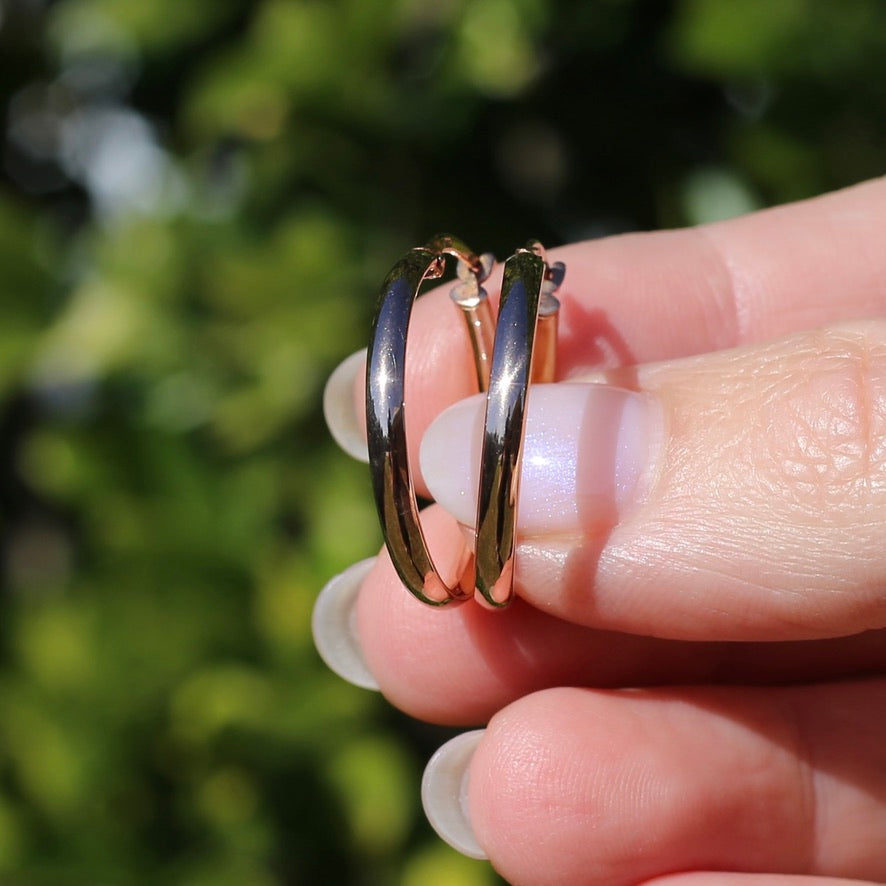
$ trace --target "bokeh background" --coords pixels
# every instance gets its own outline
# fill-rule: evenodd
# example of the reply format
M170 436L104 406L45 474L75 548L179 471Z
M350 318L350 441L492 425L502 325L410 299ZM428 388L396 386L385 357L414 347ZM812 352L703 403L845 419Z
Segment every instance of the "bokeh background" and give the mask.
M886 157L886 4L871 0L158 0L0 0L0 725L0 882L20 884L133 884L272 886L331 884L482 886L498 882L487 865L459 858L434 838L419 811L418 784L424 761L448 733L401 717L376 696L347 686L325 670L311 646L311 604L326 579L379 546L365 468L336 451L324 428L319 403L324 378L342 357L365 344L376 286L397 255L443 229L502 256L532 235L551 245L625 231L696 223L830 190L883 172Z

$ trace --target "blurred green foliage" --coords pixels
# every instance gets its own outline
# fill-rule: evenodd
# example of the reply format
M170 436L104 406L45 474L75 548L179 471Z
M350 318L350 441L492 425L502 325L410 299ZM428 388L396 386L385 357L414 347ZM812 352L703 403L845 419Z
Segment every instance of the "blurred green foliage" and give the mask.
M329 883L479 886L497 881L487 865L462 859L435 840L422 820L417 791L421 766L445 733L401 719L376 697L345 685L325 670L312 648L308 626L313 600L326 578L374 551L379 542L364 469L333 449L318 407L324 379L340 358L364 344L376 285L398 253L443 228L502 255L531 235L552 244L631 229L699 222L822 191L881 173L886 155L886 7L874 0L750 2L726 0L447 0L0 0L0 85L4 102L0 219L0 538L3 606L0 662L0 880L28 884L146 883L255 886Z

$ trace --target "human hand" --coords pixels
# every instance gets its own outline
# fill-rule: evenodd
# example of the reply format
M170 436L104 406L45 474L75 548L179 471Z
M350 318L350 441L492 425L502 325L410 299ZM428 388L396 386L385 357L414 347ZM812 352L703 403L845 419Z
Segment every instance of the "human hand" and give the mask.
M830 196L699 229L620 237L550 251L569 268L562 295L559 367L570 383L532 389L522 477L515 604L492 613L472 603L439 611L422 606L402 588L385 553L329 583L314 619L319 644L335 668L362 685L377 685L394 704L416 717L447 724L489 724L444 746L426 772L425 805L442 836L466 853L485 856L513 884L702 884L836 883L839 877L886 882L886 323L886 265L881 244L886 222L886 181L876 181ZM445 580L452 577L464 539L456 520L472 522L481 401L474 397L439 415L470 392L472 369L459 321L439 290L417 301L410 333L408 439L424 439L419 483L440 502L423 512L425 532ZM350 450L360 447L350 382L357 360L338 379L331 422Z

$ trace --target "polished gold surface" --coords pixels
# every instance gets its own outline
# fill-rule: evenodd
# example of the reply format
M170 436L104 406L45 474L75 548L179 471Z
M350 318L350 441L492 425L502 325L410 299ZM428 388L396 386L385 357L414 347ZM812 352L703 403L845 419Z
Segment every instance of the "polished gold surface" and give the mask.
M485 419L478 502L475 565L477 590L489 605L500 608L512 598L518 493L526 407L539 307L547 266L543 258L531 250L520 250L506 262L494 345Z
M472 306L461 305L471 345L477 381L478 391L488 391L494 338L495 319L489 301L485 297Z
M444 271L444 255L454 255L465 267L461 285L452 296L462 309L471 311L472 342L478 379L488 378L486 350L481 363L474 340L482 342L485 350L493 332L492 316L480 283L488 273L492 261L475 254L455 238L441 235L427 246L411 250L391 270L381 289L367 355L366 404L368 448L375 500L386 545L399 576L408 589L421 601L436 607L470 597L474 587L471 569L463 569L459 580L450 586L444 583L433 563L422 532L414 488L408 462L405 413L405 370L407 333L413 304L425 279L438 278Z
M555 379L556 369L556 352L558 332L558 316L556 312L545 315L539 315L536 328L534 350L531 366L531 383L546 383L551 382Z

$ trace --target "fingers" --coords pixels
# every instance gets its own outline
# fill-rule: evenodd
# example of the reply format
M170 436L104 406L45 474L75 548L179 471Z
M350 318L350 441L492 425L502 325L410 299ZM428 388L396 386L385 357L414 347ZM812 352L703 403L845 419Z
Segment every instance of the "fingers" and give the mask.
M370 676L395 703L419 716L450 722L478 721L514 697L557 683L617 685L717 679L809 679L833 668L882 668L886 618L885 577L877 562L883 543L884 324L837 328L770 345L626 370L634 363L669 360L831 322L883 314L886 291L875 235L886 218L886 185L877 182L824 199L690 232L620 238L555 253L569 264L559 354L562 374L574 379L603 367L612 386L587 393L582 414L595 432L578 430L553 457L549 445L561 428L555 406L537 448L539 469L565 466L574 473L533 497L531 476L525 476L517 591L525 598L503 613L487 613L472 605L430 615L402 590L383 556L362 583L355 626ZM697 882L739 882L716 871L769 872L797 876L797 886L836 876L883 878L883 835L883 683L834 688L613 693L561 690L533 694L494 718L471 767L470 814L481 843L511 882L642 882L677 871L696 871ZM407 418L412 448L440 410L471 392L470 360L459 320L437 292L418 302L408 345ZM463 540L456 526L437 510L425 514L431 545L444 572ZM433 486L452 465L457 446L428 471Z
M322 650L338 647L346 651L333 665L342 676L360 685L376 685L399 709L426 721L462 725L484 724L493 713L518 698L536 690L563 685L609 687L714 682L777 684L876 673L886 668L886 631L826 641L775 643L722 643L680 642L590 629L562 621L518 600L505 610L494 613L472 604L432 612L405 591L384 552L369 571L358 575L359 589L346 590L344 596L356 602L356 616L346 613L336 622L324 626L317 642ZM460 529L439 507L424 511L425 528L440 558L463 543ZM354 645L361 651L364 664L353 667ZM336 589L342 582L335 578L328 589Z
M518 525L522 537L516 566L516 592L536 607L569 621L612 630L692 640L794 640L845 635L886 626L886 530L886 321L870 321L787 337L778 342L613 373L610 380L640 390L640 395L591 386L540 387L531 392ZM433 495L463 522L474 522L479 404L464 403L426 435L424 466Z
M670 359L761 340L839 320L877 316L886 311L886 272L880 259L880 232L886 225L886 181L879 180L823 197L700 228L616 237L550 250L551 259L566 261L567 272L563 290L558 357L560 378L573 377L591 369ZM409 333L406 376L408 437L416 447L429 423L441 410L474 391L469 343L458 314L451 306L445 285L417 300ZM330 423L338 440L350 433L348 452L361 452L365 447L353 411L362 416L362 365L350 365L348 379L356 385L348 392L339 384L338 407L330 408ZM494 301L500 278L500 268L487 285Z
M548 506L518 553L518 592L534 605L491 614L469 606L430 615L403 590L384 555L363 585L359 606L359 638L373 676L394 703L419 717L442 722L474 723L523 693L558 684L613 686L717 680L800 680L867 672L885 665L879 630L884 618L882 559L883 494L882 413L882 322L798 336L772 344L638 369L634 383L659 402L665 435L642 501L605 503L607 493L594 471L614 458L598 448L607 441L622 453L627 447L604 424L628 411L606 387L573 386L572 390L605 394L603 406L566 409L565 426L588 429L588 441L568 453L556 440L556 410L533 446L532 404L520 519L532 518L533 500ZM463 537L454 522L432 508L422 515L431 548L443 571L460 561ZM451 428L443 434L442 469L448 478L460 462L465 471L477 462L462 442L470 435ZM559 485L544 473L532 478L549 454L558 472L572 463L574 477ZM733 640L731 645L663 643L649 635L694 640ZM569 509L563 491L579 490L584 509ZM842 641L797 644L796 640L855 634ZM469 476L456 499L472 495L477 481ZM450 495L436 489L439 498L458 510ZM579 454L588 458L591 468L578 470ZM575 513L583 522L569 528Z
M468 763L464 813L480 847L509 882L518 884L633 884L676 871L716 871L861 878L882 882L886 876L886 822L881 805L886 791L886 724L881 715L886 699L886 682L882 681L762 690L758 689L598 692L573 689L552 690L522 699L494 717ZM430 791L425 797L430 815L442 822L453 802ZM446 767L445 749L434 765Z
M661 877L647 882L643 886L878 886L872 881L812 876L700 872Z

